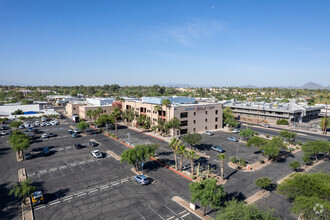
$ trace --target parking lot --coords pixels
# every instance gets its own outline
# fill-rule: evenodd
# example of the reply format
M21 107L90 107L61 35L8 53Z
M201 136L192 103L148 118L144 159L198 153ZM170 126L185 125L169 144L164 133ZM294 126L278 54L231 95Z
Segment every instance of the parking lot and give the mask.
M55 133L55 137L42 139L40 134L35 134L36 138L27 151L38 156L29 160L24 160L22 165L27 171L27 175L33 184L44 192L46 203L34 207L35 219L90 219L94 218L103 219L198 219L196 217L172 200L172 196L180 196L189 201L188 185L190 181L181 177L165 168L146 163L145 175L150 177L152 184L142 186L133 179L135 173L131 171L131 166L125 163L121 163L105 153L107 150L111 150L119 155L128 148L124 145L92 130L87 131L76 138L71 137L68 133L73 124L65 118L61 125L40 128L45 133ZM95 148L103 152L104 157L100 159L94 158L91 153ZM41 153L45 146L49 147L50 155L46 156ZM90 140L97 142L99 146L93 147L87 146ZM73 147L76 142L84 146L81 150Z

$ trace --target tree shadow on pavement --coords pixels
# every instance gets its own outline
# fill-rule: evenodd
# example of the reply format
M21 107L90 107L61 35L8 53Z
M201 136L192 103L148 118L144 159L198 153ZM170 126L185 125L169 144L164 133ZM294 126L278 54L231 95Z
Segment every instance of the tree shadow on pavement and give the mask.
M0 157L7 154L8 152L11 148L9 147L3 147L5 148L0 148Z
M238 172L238 170L235 170L227 176L226 175L225 179L229 180L231 176L232 176Z
M20 199L17 198L13 195L9 195L10 188L8 182L1 184L0 185L0 218L6 220L13 219L18 217L21 215L20 204Z
M243 201L247 198L246 197L242 192L234 191L235 192L227 193L225 196L225 200L228 201L235 199L235 200L239 201Z

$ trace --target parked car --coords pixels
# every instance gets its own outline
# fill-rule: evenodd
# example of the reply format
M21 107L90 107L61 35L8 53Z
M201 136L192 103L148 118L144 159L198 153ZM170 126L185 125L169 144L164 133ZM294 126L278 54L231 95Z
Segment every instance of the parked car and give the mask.
M33 123L32 122L29 126L29 128L34 128L35 127Z
M97 159L98 159L103 157L102 153L98 150L93 150L92 152L91 150L91 155Z
M29 153L25 153L24 156L24 160L28 160L33 158L36 156L33 154Z
M270 125L268 124L264 124L263 127L268 128L270 128Z
M229 141L238 142L238 139L234 137L229 137L227 138Z
M73 131L72 130L68 130L68 134L71 135L72 135Z
M20 125L19 128L20 129L24 129L26 127L24 125Z
M78 134L79 132L80 134L80 130L76 128L76 129L73 130L73 132Z
M1 131L0 135L3 136L9 134L7 132L3 131Z
M24 126L25 128L29 128L30 124L26 122L25 121Z
M50 134L47 136L51 137L55 137L57 135L53 133L49 133Z
M53 126L57 125L58 124L54 121L52 121L49 123Z
M222 153L226 151L219 146L215 145L211 147L212 150Z
M134 179L139 183L142 185L145 185L151 182L149 180L146 176L142 175L137 175L133 177L135 178Z
M43 150L43 155L47 156L50 155L51 152L50 151L48 147L44 147Z
M98 145L96 142L92 141L90 141L89 144L90 147L94 147Z
M72 133L72 137L75 138L79 137L78 136L77 133Z
M210 131L205 131L204 134L211 136L214 134Z
M83 146L79 143L75 143L73 146L74 148L79 149L83 148Z
M32 132L34 129L35 128L29 127L27 131L28 132Z
M238 128L232 130L234 131L231 132L235 133L239 133L240 131L240 129L236 129Z
M44 122L43 122L39 125L42 127L44 127L48 125Z
M49 137L48 134L44 133L44 135L43 133L41 137L44 138L48 138Z
M47 118L46 117L42 117L41 120L42 122L46 122L47 120Z
M46 126L51 126L51 123L50 122L46 122Z

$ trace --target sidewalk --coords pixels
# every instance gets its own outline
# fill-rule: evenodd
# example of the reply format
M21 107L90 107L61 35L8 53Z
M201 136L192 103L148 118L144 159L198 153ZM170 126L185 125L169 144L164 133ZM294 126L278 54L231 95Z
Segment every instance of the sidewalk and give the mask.
M22 220L34 220L34 217L32 209L31 201L30 197L27 197L25 200L25 205L24 202L21 202L22 214ZM23 168L18 170L18 177L20 183L26 179L26 170Z

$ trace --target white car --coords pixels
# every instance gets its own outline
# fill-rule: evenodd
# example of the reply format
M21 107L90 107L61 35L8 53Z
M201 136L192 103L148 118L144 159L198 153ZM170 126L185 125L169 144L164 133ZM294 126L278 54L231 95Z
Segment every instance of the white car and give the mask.
M44 116L41 120L42 122L46 122L47 120Z
M211 136L214 134L210 131L205 131L204 134Z
M98 150L93 150L92 152L91 150L91 155L97 159L98 159L103 157L102 153Z
M3 130L0 134L2 136L9 134L8 133L4 131Z
M26 127L24 125L20 125L19 128L20 129L22 129Z
M45 121L44 123L43 121L40 125L41 127L45 127L46 125Z
M24 126L25 128L29 128L30 124L26 122L25 121Z
M43 135L42 133L42 138L48 138L49 137L48 134L44 133Z
M57 125L58 124L54 121L52 121L49 123L53 126Z
M231 132L235 133L239 133L241 131L239 129L235 129Z
M40 126L40 125L39 121L35 121L34 125L36 126Z

